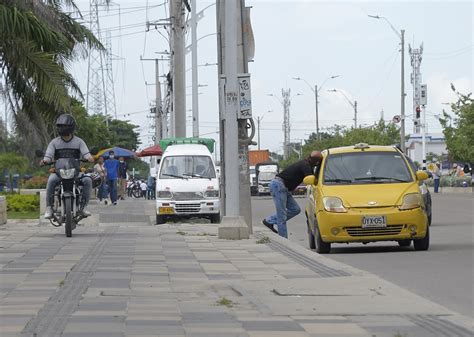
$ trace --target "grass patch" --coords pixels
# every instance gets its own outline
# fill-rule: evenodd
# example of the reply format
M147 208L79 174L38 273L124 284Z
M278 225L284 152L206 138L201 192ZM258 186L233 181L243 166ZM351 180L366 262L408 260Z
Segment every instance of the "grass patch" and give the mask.
M227 299L226 297L223 297L215 303L219 304L217 305L225 306L229 308L233 307L234 304L232 300Z
M22 212L8 211L7 214L7 218L10 219L39 219L40 214L39 210L37 211L30 211Z
M65 280L64 279L60 281L59 284L60 287L64 286Z
M265 236L263 237L257 241L255 242L258 244L263 244L270 243L271 241L269 237L267 236Z
M176 234L180 235L185 236L187 233L183 231L177 231Z

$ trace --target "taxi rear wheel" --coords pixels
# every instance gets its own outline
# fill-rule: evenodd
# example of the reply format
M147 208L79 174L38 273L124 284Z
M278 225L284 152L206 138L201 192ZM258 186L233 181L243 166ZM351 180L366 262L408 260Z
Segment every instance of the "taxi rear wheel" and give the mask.
M330 252L331 248L331 244L323 241L320 234L319 230L316 225L315 227L316 231L316 251L321 254L327 254Z
M414 247L416 251L424 251L428 250L430 241L429 227L427 227L426 234L426 236L422 239L418 239L413 240L414 242Z
M399 240L398 243L400 247L409 247L411 244L411 240L409 239L405 240Z
M306 221L307 225L308 239L310 249L315 249L316 247L315 237L310 225L309 226L309 221L307 216L305 217L307 218Z

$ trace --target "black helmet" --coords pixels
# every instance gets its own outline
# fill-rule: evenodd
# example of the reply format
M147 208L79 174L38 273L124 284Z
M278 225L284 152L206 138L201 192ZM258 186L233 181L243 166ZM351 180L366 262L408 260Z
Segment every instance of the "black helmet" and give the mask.
M73 116L69 114L62 114L57 118L56 122L56 125L58 133L61 136L65 136L73 134L75 130L76 126L76 122Z

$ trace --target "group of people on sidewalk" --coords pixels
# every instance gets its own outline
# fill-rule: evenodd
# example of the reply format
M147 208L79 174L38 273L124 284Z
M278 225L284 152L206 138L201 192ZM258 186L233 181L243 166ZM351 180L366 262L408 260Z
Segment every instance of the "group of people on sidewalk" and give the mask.
M98 162L94 167L94 170L101 176L101 184L98 189L97 194L100 203L108 204L109 196L112 205L117 205L117 199L124 200L126 194L127 176L128 165L122 156L117 161L114 151L110 151L108 157L105 161L103 157L99 157Z

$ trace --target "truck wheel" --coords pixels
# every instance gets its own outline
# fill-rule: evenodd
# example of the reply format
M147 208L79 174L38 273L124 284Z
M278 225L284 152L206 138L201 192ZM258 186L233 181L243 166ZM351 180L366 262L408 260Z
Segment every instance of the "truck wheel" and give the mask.
M316 232L316 251L321 254L327 254L330 252L331 248L331 243L327 243L322 240L318 226L315 226Z
M220 223L220 214L212 214L210 218L211 222L211 223L216 224Z
M156 218L156 223L157 225L164 224L166 223L166 219L165 216L161 215L158 215L157 213Z
M416 239L412 241L414 241L414 245L415 251L424 251L428 250L430 241L429 228L429 226L428 225L426 232L426 236L422 239Z

